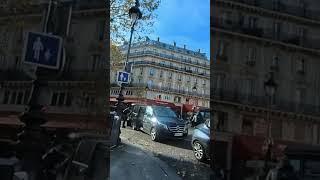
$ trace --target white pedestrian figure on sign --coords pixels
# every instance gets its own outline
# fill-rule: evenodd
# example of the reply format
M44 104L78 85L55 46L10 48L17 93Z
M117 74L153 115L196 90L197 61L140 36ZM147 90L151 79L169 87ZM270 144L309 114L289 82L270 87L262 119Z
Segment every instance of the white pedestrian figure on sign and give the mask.
M41 38L39 37L37 37L37 40L33 43L34 59L36 59L38 62L40 58L40 50L41 52L44 48L43 47L42 41L41 43Z
M122 82L124 77L123 73L120 73L120 79Z
M48 62L50 60L51 54L50 49L47 49L44 55L45 56L45 60Z

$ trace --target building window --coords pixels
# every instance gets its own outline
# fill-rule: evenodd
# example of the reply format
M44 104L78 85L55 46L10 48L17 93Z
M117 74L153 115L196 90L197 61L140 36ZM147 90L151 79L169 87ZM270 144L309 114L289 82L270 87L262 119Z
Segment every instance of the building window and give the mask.
M224 56L225 52L224 54L226 46L224 42L225 41L220 40L218 43L218 47L217 52L218 56L221 56L219 57Z
M5 30L1 32L0 41L0 49L7 49L8 45L8 41L9 35L8 37L9 34L7 30Z
M180 74L178 74L178 81L182 81L182 75Z
M253 63L256 59L256 57L257 49L253 47L249 47L248 50L248 61L253 61Z
M254 80L252 79L248 79L247 82L247 91L248 97L252 97L254 94Z
M0 69L5 69L6 67L6 59L5 55L1 54L0 55Z
M171 83L167 83L167 88L170 89L171 89L172 86Z
M305 71L305 60L303 59L299 59L297 65L297 72L300 73L304 73Z
M164 77L163 76L163 71L160 71L160 78Z
M304 40L306 36L306 29L302 27L300 27L296 30L298 30L297 34L300 39L300 40Z
M140 75L143 75L143 68L140 68Z
M257 26L257 18L255 17L249 17L249 21L247 22L249 22L248 27L252 29L255 29Z
M169 74L168 78L171 79L172 79L173 75L172 71L171 73L170 71Z
M100 41L104 40L104 37L106 26L105 20L101 20L103 21L98 22L98 26L97 24L98 28L97 26L98 32L98 40Z
M20 56L15 56L15 60L14 69L20 69L20 63L21 65Z
M275 55L272 60L272 67L277 68L278 68L279 62L279 57L276 55Z
M153 86L153 80L149 80L148 83L148 88L152 88Z
M273 34L275 39L278 40L280 37L281 27L281 23L277 22L274 22L273 27Z
M155 69L151 68L149 70L149 74L150 76L154 76L155 74Z
M92 55L92 59L91 70L90 68L91 72L92 72L96 71L99 67L100 66L101 56L102 55Z
M181 103L181 97L179 96L175 96L174 98L174 102L177 103Z
M295 100L296 98L296 105L299 106L300 106L302 102L302 98L304 97L303 90L301 89L296 89Z
M244 118L242 122L242 133L246 135L253 135L253 126L254 128L253 124L253 121L249 119Z

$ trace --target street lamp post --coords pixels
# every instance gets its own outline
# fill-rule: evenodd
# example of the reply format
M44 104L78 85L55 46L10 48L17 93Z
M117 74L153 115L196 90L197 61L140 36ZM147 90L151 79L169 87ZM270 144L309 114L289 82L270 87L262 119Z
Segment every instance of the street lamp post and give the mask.
M129 9L129 17L131 18L132 22L131 26L130 39L129 41L127 54L125 64L124 70L127 72L131 71L130 70L128 64L129 57L131 45L132 37L134 31L134 27L136 24L138 19L141 19L142 15L142 14L139 8L139 2L140 1L136 0L135 5ZM117 109L121 112L120 104L124 101L123 90L124 92L124 87L123 82L120 86L120 90L119 95L117 99L118 100L118 104Z
M271 154L271 150L273 143L272 137L271 134L271 124L272 122L270 118L271 104L272 106L273 99L277 86L277 85L274 80L273 75L274 74L270 73L270 76L268 80L264 83L264 87L266 92L266 94L268 97L268 104L267 119L268 123L267 142L267 150L265 160L265 170L267 170L268 166L268 162L270 158Z

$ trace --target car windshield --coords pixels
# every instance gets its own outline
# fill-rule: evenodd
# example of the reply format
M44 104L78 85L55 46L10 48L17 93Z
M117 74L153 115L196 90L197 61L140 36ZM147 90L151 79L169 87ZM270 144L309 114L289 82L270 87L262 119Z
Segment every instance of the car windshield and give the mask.
M210 112L207 112L204 111L200 112L200 113L204 119L210 119Z
M153 111L156 116L163 117L171 117L176 118L177 116L175 112L169 108L165 107L157 106L159 107L153 107Z

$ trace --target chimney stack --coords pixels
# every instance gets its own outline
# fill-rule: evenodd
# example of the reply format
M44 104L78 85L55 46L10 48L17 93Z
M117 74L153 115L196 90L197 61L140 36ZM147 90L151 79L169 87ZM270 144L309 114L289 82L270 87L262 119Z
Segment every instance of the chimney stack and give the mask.
M174 40L174 47L176 47L176 42Z
M184 45L184 49L186 49L186 45Z
M159 36L157 39L158 43L160 40Z
M198 53L200 53L200 49L198 49Z

